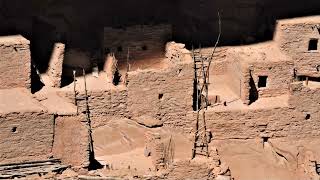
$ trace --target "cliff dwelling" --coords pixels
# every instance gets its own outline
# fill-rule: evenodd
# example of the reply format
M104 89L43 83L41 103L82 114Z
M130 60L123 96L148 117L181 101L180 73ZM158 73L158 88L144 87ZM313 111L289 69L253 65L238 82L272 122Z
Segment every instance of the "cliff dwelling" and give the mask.
M0 179L47 179L114 180L122 179L165 180L320 180L320 71L320 0L307 2L282 0L263 1L243 0L212 1L206 0L194 2L189 0L137 1L102 1L40 0L21 1L16 0L0 0Z

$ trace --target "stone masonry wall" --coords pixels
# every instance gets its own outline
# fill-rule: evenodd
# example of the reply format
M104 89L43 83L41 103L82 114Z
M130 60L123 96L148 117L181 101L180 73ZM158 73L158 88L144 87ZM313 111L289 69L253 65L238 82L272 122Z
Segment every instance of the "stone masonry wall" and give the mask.
M188 61L170 65L167 69L157 70L148 70L129 72L128 77L128 110L135 118L144 115L148 115L163 121L165 125L177 127L184 126L185 121L188 111L192 111L193 98L192 100L193 90L194 70L192 61Z
M64 58L65 49L65 45L61 43L56 43L54 46L52 54L49 62L49 66L47 72L52 82L53 87L60 87L61 85L62 74L62 70Z
M128 97L127 91L124 86L119 86L114 89L110 89L102 91L88 91L89 101L88 100L89 105L90 113L91 118L93 127L101 126L105 125L108 119L128 117L129 113L127 109L127 95ZM70 102L74 103L74 92L63 92L58 94L63 97L66 97ZM84 98L80 99L82 100L78 100L79 113L85 112L86 108L86 103ZM79 97L85 97L84 92L80 91Z
M275 62L260 62L249 64L252 65L251 72L253 78L259 94L259 97L269 97L281 95L286 94L289 92L289 86L293 79L293 63L289 61L279 61ZM267 76L267 86L265 87L259 88L258 86L259 76Z
M314 76L319 76L320 74L316 67L320 65L319 61L320 55L320 30L319 32L320 18L319 17L309 18L309 21L302 18L298 19L288 20L279 21L277 25L277 32L275 38L281 50L293 59L294 63L294 67L296 68L298 74ZM309 51L308 48L310 39L318 39L318 49Z
M12 113L0 115L0 127L1 131L0 136L0 163L13 162L20 162L26 160L41 160L45 159L50 156L52 148L54 132L53 129L53 116L43 112L30 112L26 113Z
M291 95L289 99L289 106L295 108L295 110L299 112L304 114L305 118L309 113L310 117L310 121L315 121L319 120L320 116L320 111L319 107L320 99L320 89L311 89L305 86L304 86L302 82L296 82L291 84L290 89L290 93Z
M0 89L14 88L18 87L22 87L31 88L31 61L30 52L29 41L25 39L21 36L6 36L0 38L0 55L1 53L0 60Z
M104 28L104 50L106 54L109 51L115 53L116 58L121 61L126 60L127 56L128 48L130 49L130 59L134 60L137 59L164 57L165 46L166 42L170 40L172 35L172 29L170 25L156 25L155 26L149 25L140 25L128 27L124 29L118 29L107 27Z
M297 138L318 137L320 134L319 130L320 126L319 120L320 112L318 105L320 101L320 89L311 89L302 85L301 81L300 83L292 83L290 86L289 107L282 107L267 109L236 110L218 111L208 111L206 114L207 126L212 132L215 139L252 139L262 137L270 137L274 138L287 137ZM190 125L194 125L194 121L190 121ZM189 129L191 127L185 127L185 129Z

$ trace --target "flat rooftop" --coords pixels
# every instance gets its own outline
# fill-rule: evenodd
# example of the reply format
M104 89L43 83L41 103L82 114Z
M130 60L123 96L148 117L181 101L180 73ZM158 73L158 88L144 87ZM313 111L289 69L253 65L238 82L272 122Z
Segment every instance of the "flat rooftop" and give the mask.
M38 112L45 111L45 107L44 109L36 100L32 98L32 94L26 89L19 88L15 89L4 89L0 90L0 114L17 113L34 112Z
M0 44L8 45L21 44L30 44L30 41L23 37L24 36L18 35L13 35L9 36L0 36Z
M208 108L208 111L222 112L237 111L249 110L268 109L273 109L277 108L288 107L288 105L289 95L280 95L282 96L270 97L260 98L249 106L244 104L243 103L239 98L233 99L228 100L230 101L225 101L227 102L227 106L224 106L223 103L218 104L211 106L213 107Z
M246 45L235 47L230 48L229 53L232 53L241 58L241 61L252 62L271 62L288 61L292 61L289 57L282 53L278 47L274 42L270 41L269 42L257 43L259 44Z

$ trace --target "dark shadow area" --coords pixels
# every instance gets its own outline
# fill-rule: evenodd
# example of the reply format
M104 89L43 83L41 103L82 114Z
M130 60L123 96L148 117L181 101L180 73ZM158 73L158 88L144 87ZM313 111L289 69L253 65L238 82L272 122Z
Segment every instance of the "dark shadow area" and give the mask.
M66 50L75 49L89 54L89 66L96 63L100 67L103 60L104 44L103 46L104 27L109 27L125 29L130 26L137 25L147 25L170 24L173 28L172 40L184 43L189 47L200 44L204 47L213 47L218 34L218 11L221 15L222 35L218 46L248 44L272 40L276 24L276 20L280 19L314 15L318 15L320 11L320 0L307 0L307 2L295 0L254 0L250 1L236 0L204 0L200 1L186 0L141 0L137 1L127 0L114 1L96 0L89 1L85 0L74 1L68 0L27 0L23 1L13 0L0 0L0 35L21 34L31 41L31 51L32 59L40 73L46 72L54 44L59 41L66 45ZM63 81L65 85L70 83L69 75L73 68L79 64L79 59L75 58L74 62L68 62L71 68L66 68ZM143 44L136 47L143 52L152 49L149 45ZM115 49L120 52L127 52L126 46L116 46ZM311 41L309 50L317 49L315 41ZM34 79L34 90L39 88L38 80ZM92 67L88 67L88 74Z
M249 91L249 105L256 101L257 99L258 101L259 96L258 91L256 87L255 83L251 74L250 73L249 88L250 88Z
M33 63L30 64L32 64L31 67L31 93L33 93L33 94L37 92L42 89L45 85L41 82L40 76L39 76L35 67Z

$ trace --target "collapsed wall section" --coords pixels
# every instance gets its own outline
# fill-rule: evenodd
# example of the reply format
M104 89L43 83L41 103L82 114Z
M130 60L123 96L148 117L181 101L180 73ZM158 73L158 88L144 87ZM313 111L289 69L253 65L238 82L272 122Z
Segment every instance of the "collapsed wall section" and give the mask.
M19 35L15 36L6 36L0 37L0 55L1 53L0 60L0 89L13 88L22 87L31 88L31 67L30 46L30 42L26 39Z

